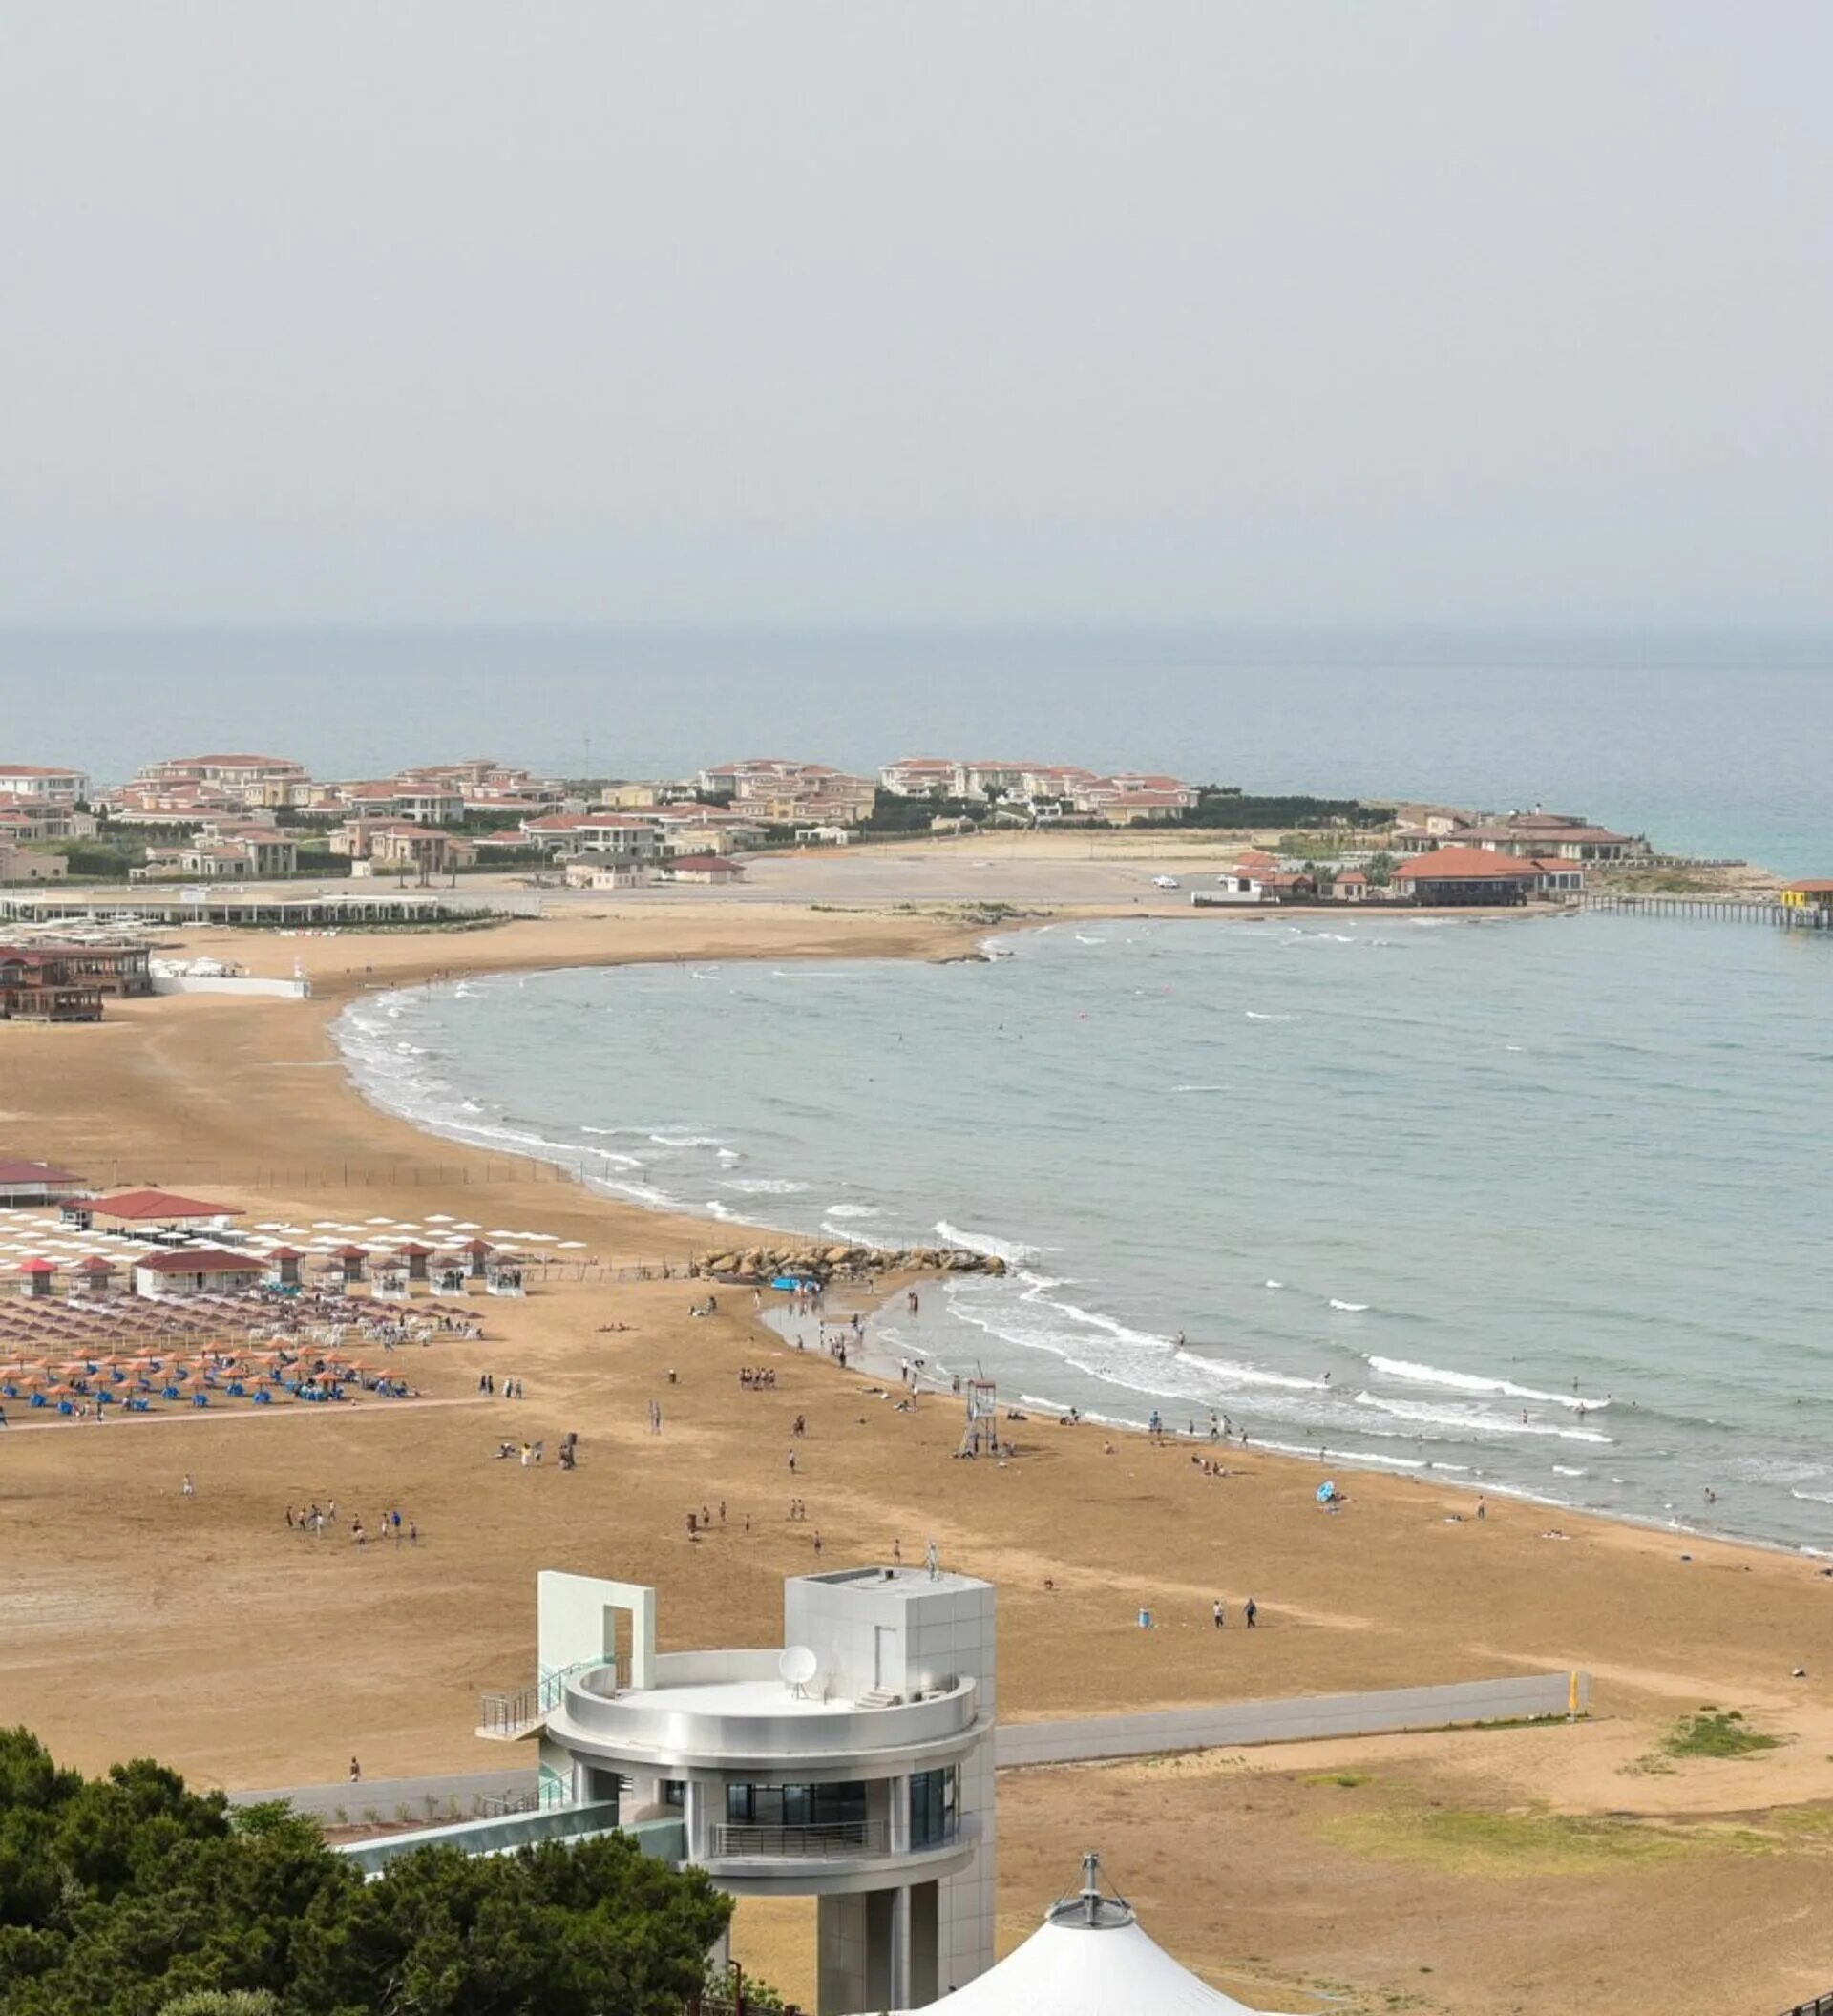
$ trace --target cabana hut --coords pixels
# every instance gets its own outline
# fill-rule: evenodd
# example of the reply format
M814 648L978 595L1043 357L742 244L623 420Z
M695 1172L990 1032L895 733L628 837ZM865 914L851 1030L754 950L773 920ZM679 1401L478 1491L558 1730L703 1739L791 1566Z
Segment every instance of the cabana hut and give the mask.
M347 1286L361 1282L365 1277L365 1270L369 1256L367 1249L351 1243L348 1243L336 1250L332 1257L338 1264L338 1270Z
M387 1259L378 1264L373 1274L371 1298L403 1301L409 1299L409 1276L404 1263L396 1259Z
M413 1241L407 1241L396 1249L396 1255L405 1265L410 1281L427 1281L429 1272L428 1264L433 1250L426 1245Z
M55 1263L39 1256L22 1263L18 1270L21 1293L32 1299L50 1297L54 1292L55 1277L58 1270Z
M466 1258L470 1278L474 1280L487 1280L490 1261L495 1250L490 1242L480 1237L474 1237L460 1250Z
M98 1298L106 1297L115 1292L116 1268L102 1254L87 1255L78 1265L77 1271L85 1294Z
M300 1267L303 1256L299 1250L287 1246L281 1246L270 1252L267 1257L271 1284L284 1289L296 1290L301 1286Z
M430 1280L432 1293L437 1296L463 1296L466 1292L466 1263L463 1255L439 1255L433 1260L430 1271Z
M491 1295L519 1298L525 1296L524 1263L520 1255L503 1254L491 1257L486 1264L486 1290Z

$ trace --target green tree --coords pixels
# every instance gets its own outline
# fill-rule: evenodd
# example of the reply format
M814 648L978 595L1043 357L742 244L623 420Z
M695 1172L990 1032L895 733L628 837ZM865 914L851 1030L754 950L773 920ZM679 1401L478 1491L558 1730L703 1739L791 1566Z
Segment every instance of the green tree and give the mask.
M731 1908L700 1872L679 1872L643 1855L623 1836L540 1844L504 1856L470 1858L453 1847L426 1847L397 1858L372 1882L325 1843L315 1823L274 1802L235 1812L219 1794L194 1794L176 1774L146 1760L117 1766L96 1780L59 1768L28 1731L0 1731L0 2009L10 2016L676 2016L692 1992Z

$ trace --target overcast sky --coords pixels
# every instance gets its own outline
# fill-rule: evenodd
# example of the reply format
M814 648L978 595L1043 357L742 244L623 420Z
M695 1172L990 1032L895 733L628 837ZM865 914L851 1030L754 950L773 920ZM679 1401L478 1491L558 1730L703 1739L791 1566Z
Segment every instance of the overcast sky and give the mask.
M1811 0L948 0L621 4L621 0L0 0L0 622L1486 621L1833 622L1833 6Z

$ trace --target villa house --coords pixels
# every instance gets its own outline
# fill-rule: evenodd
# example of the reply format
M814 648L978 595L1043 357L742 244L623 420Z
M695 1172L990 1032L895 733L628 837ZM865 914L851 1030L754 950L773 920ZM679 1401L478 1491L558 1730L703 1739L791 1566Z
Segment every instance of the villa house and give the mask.
M746 872L744 864L731 859L710 854L677 857L663 870L665 879L675 882L715 885L729 885L743 879Z
M77 769L18 763L0 764L0 795L36 804L73 806L89 798L90 783L87 774Z
M310 795L311 782L304 766L293 760L257 754L216 753L170 759L145 766L133 781L133 787L157 790L183 784L200 785L241 806L290 807Z
M477 858L477 847L468 838L408 819L355 823L363 832L360 850L352 852L352 874L411 873L424 877L451 873L472 865Z
M957 766L953 760L934 757L915 757L897 761L881 767L878 778L879 787L892 795L904 798L939 798L953 795Z
M645 865L655 858L660 844L654 821L638 813L597 812L549 814L522 821L520 830L530 844L541 847L556 858L568 859L589 854L638 866Z
M4 828L0 828L0 884L44 881L62 878L67 874L68 864L63 856L32 851L16 844L7 835Z

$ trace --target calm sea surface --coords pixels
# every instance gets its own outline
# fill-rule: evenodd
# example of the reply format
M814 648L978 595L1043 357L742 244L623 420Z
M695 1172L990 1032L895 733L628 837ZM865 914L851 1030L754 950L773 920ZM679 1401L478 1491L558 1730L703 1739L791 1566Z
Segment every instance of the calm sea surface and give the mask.
M556 1157L618 1195L844 1239L970 1242L1013 1260L1012 1276L938 1286L902 1343L946 1369L984 1368L1007 1399L1207 1430L1212 1410L1258 1440L1340 1464L1414 1470L1626 1515L1833 1550L1833 1258L1824 1225L1833 1072L1833 945L1761 929L1596 918L1474 923L1392 917L1064 926L1001 939L993 964L714 965L498 977L361 1002L342 1018L346 1055L369 1096L442 1132Z

